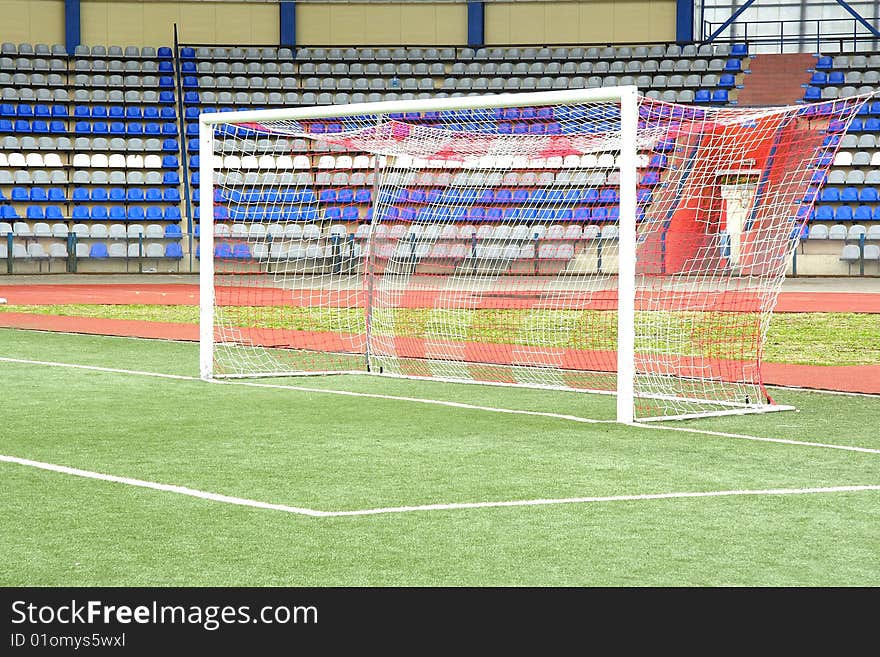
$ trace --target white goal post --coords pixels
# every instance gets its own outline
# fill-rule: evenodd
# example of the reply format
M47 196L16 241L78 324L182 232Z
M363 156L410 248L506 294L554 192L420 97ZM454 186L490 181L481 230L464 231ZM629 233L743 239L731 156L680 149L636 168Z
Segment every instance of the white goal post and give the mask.
M617 422L781 410L766 393L761 372L764 337L790 255L811 203L810 190L838 144L831 138L861 104L853 99L826 105L821 112L802 106L783 108L684 107L646 99L632 86L544 92L417 99L338 105L200 114L199 206L200 250L200 370L202 378L353 373L615 393ZM737 217L725 216L728 192L717 172L745 169L754 172L751 192L736 205ZM729 228L735 226L735 264L731 260Z

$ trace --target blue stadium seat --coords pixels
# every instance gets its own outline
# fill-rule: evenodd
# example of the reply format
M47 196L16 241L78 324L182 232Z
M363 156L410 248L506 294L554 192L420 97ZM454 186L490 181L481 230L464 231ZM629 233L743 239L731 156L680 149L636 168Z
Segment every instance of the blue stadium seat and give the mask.
M9 103L0 104L0 117L16 117L16 109L14 105Z
M174 92L165 90L164 91L160 91L159 96L159 104L174 104Z
M109 257L107 246L104 242L95 242L90 246L89 253L89 258L105 258Z
M817 71L813 73L809 82L812 85L824 85L828 83L828 78L827 74L821 71Z
M359 212L357 207L352 205L343 207L342 218L343 221L357 221L359 218Z
M170 139L164 139L162 143L162 150L168 152L168 151L175 152L179 151L179 146L177 140L168 138Z
M835 219L838 221L851 221L853 217L852 207L848 206L841 206L836 209L835 215Z
M170 224L165 227L164 232L164 236L169 239L178 238L182 236L181 230L179 225L175 224Z
M91 125L93 135L94 134L109 134L108 124L105 122L96 122Z
M817 59L815 67L818 70L828 70L832 68L833 64L833 58L830 56L822 56Z
M240 243L234 245L232 252L232 257L236 259L251 259L251 254L250 249L248 244L244 243Z
M35 117L44 117L48 118L51 117L51 114L49 106L41 104L38 104L33 107Z
M127 213L127 221L143 221L145 217L145 213L144 208L137 206L129 207Z
M853 220L858 221L870 221L872 218L872 207L865 205L861 205L856 207L853 213Z
M106 202L109 198L107 189L103 188L94 188L91 192L91 200L98 202ZM87 200L86 198L82 200Z
M124 114L127 119L141 119L143 115L141 107L136 105L130 105L125 108Z
M94 206L91 210L91 220L106 220L111 217L107 207L103 206Z
M615 204L619 202L619 194L617 190L612 188L603 188L600 194L599 202L603 204Z
M741 69L741 61L738 59L732 58L727 60L725 64L724 71L729 72L739 72Z
M62 221L64 218L64 214L60 207L54 205L50 205L45 207L45 219L50 220Z
M129 202L144 202L144 192L142 188L136 187L129 187L126 193L126 200Z
M170 61L160 61L158 69L160 73L173 73L174 69L173 68L173 63Z
M180 182L177 172L173 171L163 173L163 185L167 185L178 186Z
M124 135L126 131L125 123L116 121L117 122L111 122L109 126L109 134Z
M160 202L162 199L162 191L157 188L146 188L143 201L144 200L148 202Z
M64 122L57 120L53 120L49 122L48 130L50 134L65 134L68 132Z
M81 221L83 220L87 220L90 218L89 209L88 207L79 205L73 206L72 215L72 219Z
M180 59L195 59L195 49L191 47L184 47L180 49ZM162 53L159 53L159 56L162 57ZM171 53L169 52L168 56L170 57Z
M873 203L878 201L878 193L877 188L873 187L863 187L859 192L859 201L863 203Z
M68 117L68 110L66 106L62 105L51 105L51 114L53 117L64 118Z
M67 200L65 191L61 188L50 188L48 191L48 200L54 202L66 202Z
M854 187L845 187L840 194L840 201L846 203L854 203L858 202L858 188Z
M144 126L140 123L135 122L131 122L126 125L126 135L139 135L144 133Z
M167 221L181 221L181 216L180 209L175 206L165 208L164 219ZM218 219L225 218L225 216L219 217L220 213L215 213Z
M176 170L179 166L179 163L177 157L173 155L165 155L162 159L162 167Z
M157 50L157 57L160 59L173 59L173 50L169 47L159 47ZM193 52L193 58L194 56L194 50Z
M711 97L711 102L716 103L727 103L729 99L728 95L728 91L725 89L717 89L712 92Z
M16 119L14 125L14 131L17 133L31 133L31 128L30 123L26 120L22 119Z
M17 107L17 116L22 117L33 117L34 113L33 109L30 105L26 105L22 104Z
M145 219L154 221L163 220L163 209L159 206L147 206L145 213Z
M700 89L695 92L694 98L694 102L699 103L707 103L711 102L712 96L709 90Z
M841 71L831 71L827 77L827 83L831 85L835 85L840 86L845 84L845 74Z
M840 198L839 190L834 187L830 187L822 189L819 199L820 201L828 203L829 202L838 202Z
M170 89L174 87L174 80L173 76L160 76L159 81L159 87L161 88Z
M110 106L108 109L108 118L119 119L125 118L125 109L120 106Z
M18 219L20 218L16 210L13 206L8 205L0 206L0 219Z
M108 118L108 111L107 107L102 105L98 105L93 107L91 111L91 118Z
M36 186L30 188L30 200L38 202L47 201L48 199L48 194L46 189L41 187Z
M45 219L44 209L40 206L28 206L26 210L26 219Z
M232 259L232 250L229 244L224 242L220 242L214 246L214 252L215 258L222 259Z
M337 193L335 189L325 189L320 191L318 198L319 202L326 203L332 203L336 202L337 198Z
M818 221L830 221L834 219L834 211L833 207L827 206L817 206L815 210L814 219Z
M880 132L880 119L876 118L869 118L864 121L863 126L863 130L867 132Z
M165 258L181 259L183 256L181 245L177 242L171 242L166 245L165 250Z
M126 198L126 189L118 187L110 188L107 199L112 202L121 203L125 202Z
M357 203L367 203L371 201L371 190L367 188L358 188L355 193L355 197L354 201Z
M90 118L90 108L87 106L78 105L74 107L74 112L73 116L77 118Z
M10 199L16 202L29 201L29 196L28 189L24 187L12 187L10 194Z

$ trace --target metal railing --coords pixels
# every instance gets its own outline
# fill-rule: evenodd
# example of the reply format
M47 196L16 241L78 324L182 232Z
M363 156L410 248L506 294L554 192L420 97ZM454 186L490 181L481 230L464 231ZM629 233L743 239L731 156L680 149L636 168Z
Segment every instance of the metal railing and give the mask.
M861 45L865 49L878 47L880 39L856 19L833 18L797 20L793 19L775 20L754 20L733 22L720 31L712 41L745 41L750 47L760 45L769 46L778 45L781 52L785 45L797 45L814 52L825 52L855 50ZM700 37L702 41L706 41L725 25L724 21L703 21Z

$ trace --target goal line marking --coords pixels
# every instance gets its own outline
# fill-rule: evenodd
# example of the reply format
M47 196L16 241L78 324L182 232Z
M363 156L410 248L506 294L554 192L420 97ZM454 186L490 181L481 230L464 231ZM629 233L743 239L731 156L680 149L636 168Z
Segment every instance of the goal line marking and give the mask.
M232 385L287 390L317 394L324 394L436 405L468 410L549 418L588 424L615 424L614 420L600 420L565 414L519 409L511 409L477 405L443 400L341 390L235 380L213 380L215 385ZM880 455L880 449L778 438L764 437L653 423L636 423L628 426L639 429L662 431L670 431L762 442L837 450ZM0 357L0 362L6 362L65 368L189 381L202 381L198 377L115 368L46 361Z
M512 507L541 506L677 499L746 496L774 496L876 491L880 491L880 485L856 485L823 487L731 490L600 496L481 502L415 505L336 511L324 511L301 507L270 503L179 486L101 473L6 455L0 455L0 461L57 473L171 493L221 503L306 516L326 518L379 515L420 512Z

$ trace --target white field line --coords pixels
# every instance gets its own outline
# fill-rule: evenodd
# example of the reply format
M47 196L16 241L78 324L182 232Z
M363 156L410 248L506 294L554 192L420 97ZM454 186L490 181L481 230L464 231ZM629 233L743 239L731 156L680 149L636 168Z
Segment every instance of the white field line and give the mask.
M880 485L857 485L784 489L769 489L684 492L522 500L419 505L340 511L325 511L266 502L208 492L186 487L106 474L12 456L0 455L0 461L58 473L182 495L220 503L281 512L304 516L327 518L395 514L402 513L492 508L621 502L744 496L771 496L880 491Z
M264 383L225 379L212 381L218 385L232 385L287 390L307 393L377 399L435 405L487 412L543 417L587 424L614 424L614 420L599 420L564 414L516 409L510 409L476 405L442 400L350 391ZM843 445L756 436L653 423L635 423L628 426L647 430L674 431L720 437L797 446L821 448L880 455L880 449ZM0 357L0 362L7 362L115 373L191 381L202 381L197 377L66 363Z

